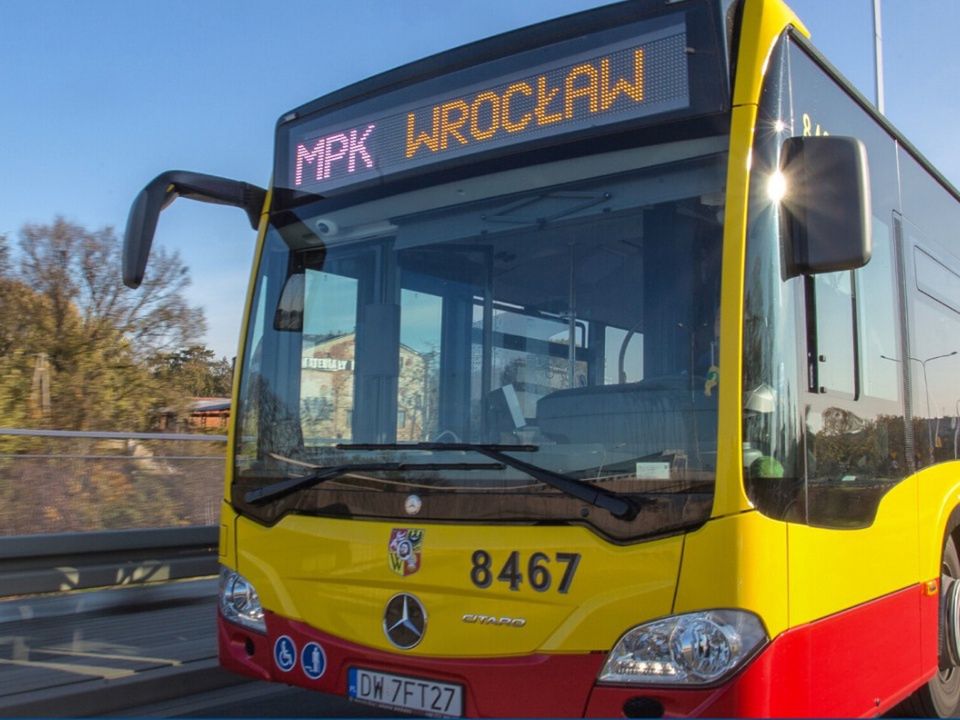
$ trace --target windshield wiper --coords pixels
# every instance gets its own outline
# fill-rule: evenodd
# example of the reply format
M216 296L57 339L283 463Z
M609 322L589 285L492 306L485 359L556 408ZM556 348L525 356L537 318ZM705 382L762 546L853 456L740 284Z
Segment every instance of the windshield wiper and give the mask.
M296 476L247 492L244 497L245 502L252 504L263 503L300 490L306 489L335 478L358 472L393 471L398 472L415 471L462 470L476 470L480 469L503 470L505 463L423 463L377 462L375 463L357 463L323 467L309 474Z
M336 445L336 449L349 450L415 450L466 451L479 453L509 467L519 470L544 483L566 494L599 508L607 510L615 517L628 521L632 520L638 515L638 507L632 500L616 493L571 477L509 456L505 452L537 452L538 445L516 445L418 442L416 443L372 444L365 443Z

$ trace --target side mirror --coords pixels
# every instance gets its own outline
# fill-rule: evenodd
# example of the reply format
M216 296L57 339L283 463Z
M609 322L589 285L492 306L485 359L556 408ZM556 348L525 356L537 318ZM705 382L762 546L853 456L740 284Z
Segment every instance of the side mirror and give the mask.
M786 277L855 269L866 265L871 256L871 217L870 188L866 149L861 141L852 137L819 136L788 138L782 146L780 169L785 188L781 204L781 233L785 243Z
M178 197L243 208L247 214L252 227L256 230L266 197L266 190L250 184L205 174L180 171L167 171L156 177L136 197L129 213L124 239L122 268L124 285L136 289L141 283L144 275L160 212Z

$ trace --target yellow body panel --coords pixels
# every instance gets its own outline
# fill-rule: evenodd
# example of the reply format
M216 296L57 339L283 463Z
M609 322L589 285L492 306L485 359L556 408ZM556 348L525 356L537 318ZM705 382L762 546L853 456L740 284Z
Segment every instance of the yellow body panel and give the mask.
M920 531L919 558L919 571L921 580L935 579L940 576L941 553L944 535L948 527L948 522L954 509L960 507L960 462L952 462L935 466L919 473L913 478L917 484L919 499L918 505L919 509L918 524Z
M235 530L237 515L231 505L226 501L222 501L220 512L220 525L218 551L218 560L220 564L235 569L236 567L236 534Z
M916 584L922 579L918 568L917 495L917 476L897 484L882 499L874 522L869 528L849 530L826 529L794 524L789 524L790 625L797 626Z
M407 524L424 530L420 570L404 577L392 570L387 558L391 530L404 524L289 516L270 529L242 518L237 521L238 570L256 586L265 609L358 644L393 651L381 627L383 609L394 593L413 592L429 608L428 629L423 641L410 653L437 656L479 656L528 654L539 650L555 652L585 652L610 649L625 629L647 619L670 614L683 545L681 536L628 546L615 546L582 528ZM528 557L535 552L548 553L554 582L546 592L535 592L526 578ZM474 585L470 579L472 554L481 548L491 554L493 581L485 590ZM517 591L495 578L512 551L518 551L524 579ZM567 594L557 591L565 565L554 561L555 552L574 552L582 555ZM463 621L465 613L526 620L524 627L482 625Z
M769 519L757 512L749 512L714 520L687 536L674 613L716 608L741 608L750 610L760 616L770 636L774 637L788 627L788 581L785 560L787 552L787 527L785 523Z
M740 44L737 55L737 71L734 85L733 102L734 107L747 104L758 104L767 63L774 44L784 30L791 26L809 38L809 32L792 10L784 3L777 0L746 0L743 9L743 17L740 35Z

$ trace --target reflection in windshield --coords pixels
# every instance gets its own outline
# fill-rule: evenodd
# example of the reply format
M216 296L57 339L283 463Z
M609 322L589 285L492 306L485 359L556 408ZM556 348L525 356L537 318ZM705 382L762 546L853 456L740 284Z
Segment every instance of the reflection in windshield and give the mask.
M337 445L436 443L537 445L536 457L523 458L548 472L588 481L612 493L688 493L713 480L716 450L717 338L724 155L702 155L703 142L679 144L672 163L648 149L593 162L597 176L584 179L576 163L556 163L532 174L529 168L327 211L321 203L301 208L270 228L260 268L241 387L237 479L248 490L286 475L272 455L324 466L397 461L387 450L338 450ZM530 491L537 502L506 505L489 490L516 484L524 476L515 466L498 472L470 472L469 484L486 492L488 507L473 505L459 517L585 519L583 502L541 485ZM297 511L314 509L351 485L340 478L289 500ZM394 512L363 506L375 501L356 488L344 505L358 514ZM433 485L439 492L456 474L438 473Z

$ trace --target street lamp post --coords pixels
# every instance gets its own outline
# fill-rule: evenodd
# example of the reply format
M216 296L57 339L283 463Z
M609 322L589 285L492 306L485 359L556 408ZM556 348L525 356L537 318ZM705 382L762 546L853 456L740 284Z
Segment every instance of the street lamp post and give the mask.
M928 440L930 448L930 457L933 458L934 444L932 433L930 398L928 381L927 376L927 363L937 359L945 358L957 355L959 351L955 350L954 351L929 357L925 359L921 359L910 356L907 359L920 363L922 368L926 406L926 416L928 428ZM881 354L881 358L896 362L901 362L897 359Z
M881 26L881 0L873 0L874 57L875 81L876 109L882 114L884 113L884 92L883 69L882 33Z
M926 364L933 360L954 356L958 354L957 350L951 351L953 352L932 356L925 359L920 359L909 355L907 359L920 363L922 368L925 392L926 408L927 417L929 418L931 413L929 389L927 378ZM881 354L880 357L884 359L899 363L899 359L891 357Z
M958 351L954 350L953 352L933 356L922 360L911 357L909 359L920 362L923 373L926 400L927 414L928 419L930 419L931 415L929 387L927 380L927 375L926 364L933 360L949 357L957 355Z
M960 397L955 402L955 409L956 413L953 421L955 430L954 435L954 453L955 459L958 459L958 440L960 440Z

